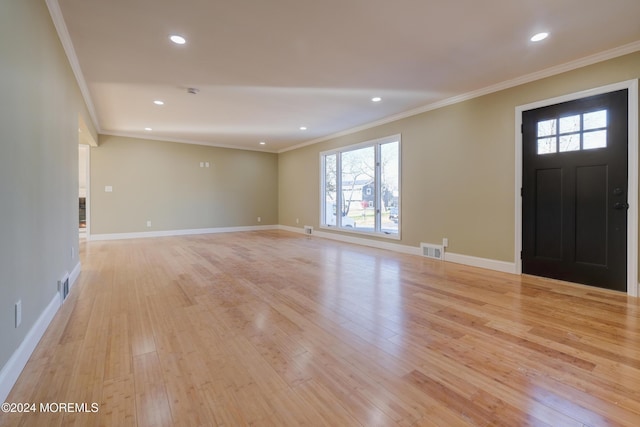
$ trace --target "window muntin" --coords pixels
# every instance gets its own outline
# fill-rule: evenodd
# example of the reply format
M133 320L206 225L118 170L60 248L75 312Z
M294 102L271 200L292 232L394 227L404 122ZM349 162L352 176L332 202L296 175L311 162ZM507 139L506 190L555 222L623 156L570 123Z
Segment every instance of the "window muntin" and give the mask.
M323 178L324 198L326 201L327 209L323 216L321 222L325 222L330 225L336 225L336 209L337 203L336 199L337 181L337 154L333 154L325 157L324 162L324 174Z
M398 227L399 219L398 215L399 187L399 141L393 141L381 145L380 176L381 205L382 211L380 216L381 222L381 231L387 233L398 233Z
M567 116L539 121L537 124L537 154L542 155L560 152L565 152L605 148L607 145L607 109L603 110L593 111Z
M339 149L335 151L321 153L321 195L321 226L338 228L360 233L380 234L391 237L399 238L400 166L400 135L391 137Z

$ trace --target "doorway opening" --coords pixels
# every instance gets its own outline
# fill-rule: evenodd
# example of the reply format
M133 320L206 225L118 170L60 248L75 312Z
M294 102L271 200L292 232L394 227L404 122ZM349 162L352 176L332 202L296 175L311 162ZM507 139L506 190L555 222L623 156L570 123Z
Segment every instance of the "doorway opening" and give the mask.
M91 218L90 211L90 147L97 147L96 140L86 124L81 113L78 116L78 195L78 227L80 240L90 239Z
M88 234L89 224L88 206L89 184L89 163L90 149L88 145L81 145L79 147L79 163L79 189L78 193L79 199L78 206L79 210L78 214L79 222L79 237L82 239L86 239Z

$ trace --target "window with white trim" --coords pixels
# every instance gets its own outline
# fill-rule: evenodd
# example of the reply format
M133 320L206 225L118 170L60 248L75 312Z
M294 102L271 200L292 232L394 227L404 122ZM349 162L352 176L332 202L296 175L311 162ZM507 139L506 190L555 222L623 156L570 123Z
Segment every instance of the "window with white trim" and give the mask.
M376 234L399 238L400 224L400 150L401 140L400 135L393 136L321 153L321 204L320 223L321 227L335 228L354 232Z

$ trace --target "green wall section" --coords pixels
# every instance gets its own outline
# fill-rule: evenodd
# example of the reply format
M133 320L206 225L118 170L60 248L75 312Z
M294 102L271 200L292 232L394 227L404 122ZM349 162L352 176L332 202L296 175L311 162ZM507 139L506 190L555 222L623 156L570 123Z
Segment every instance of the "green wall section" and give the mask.
M78 127L79 115L84 115L86 123L90 123L81 95L44 1L32 0L1 0L0 8L0 273L0 366L4 366L57 293L57 282L65 272L71 272L78 263ZM17 329L14 325L14 305L19 299L22 303L22 323Z
M91 149L91 234L103 234L271 225L278 225L278 188L277 183L278 165L276 153L269 153L101 135L98 147ZM111 186L114 192L105 192L105 186ZM208 163L209 167L200 167L200 163ZM151 227L147 227L147 221L151 221Z

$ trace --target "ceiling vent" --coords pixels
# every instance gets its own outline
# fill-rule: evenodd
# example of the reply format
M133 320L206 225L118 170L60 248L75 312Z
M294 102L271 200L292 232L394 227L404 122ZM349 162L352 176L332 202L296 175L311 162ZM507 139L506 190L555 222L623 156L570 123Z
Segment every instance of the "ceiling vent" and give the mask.
M444 250L443 246L424 243L420 243L421 251L422 255L425 257L440 260L444 260Z

